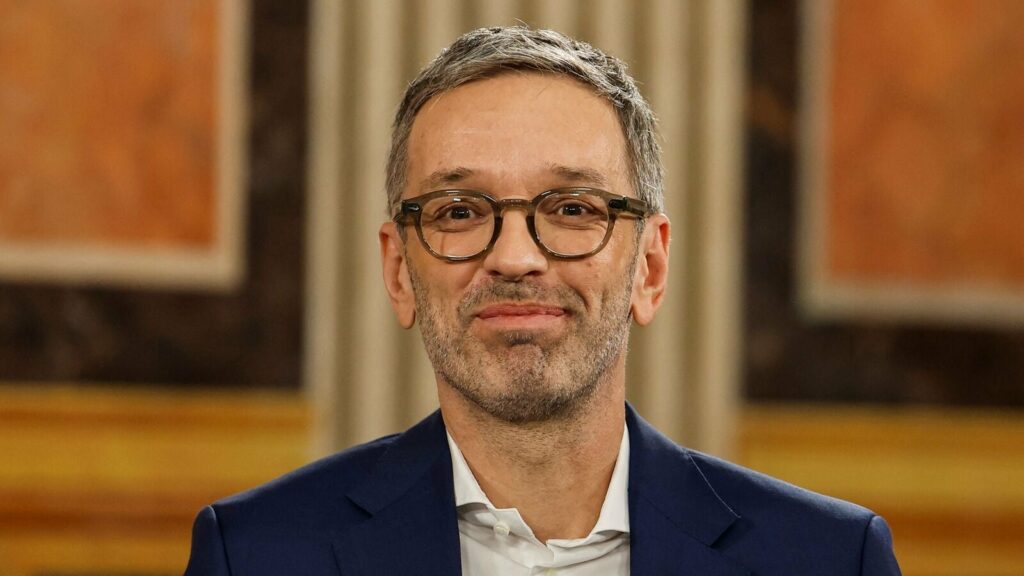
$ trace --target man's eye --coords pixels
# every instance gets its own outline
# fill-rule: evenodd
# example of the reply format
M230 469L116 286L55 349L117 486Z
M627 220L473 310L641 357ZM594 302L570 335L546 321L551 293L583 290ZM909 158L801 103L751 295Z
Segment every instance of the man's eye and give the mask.
M442 211L440 217L457 220L472 218L475 215L473 210L468 205L454 205Z
M578 203L564 203L558 207L556 213L560 216L566 216L570 217L577 216L582 216L588 214L590 211L588 206Z

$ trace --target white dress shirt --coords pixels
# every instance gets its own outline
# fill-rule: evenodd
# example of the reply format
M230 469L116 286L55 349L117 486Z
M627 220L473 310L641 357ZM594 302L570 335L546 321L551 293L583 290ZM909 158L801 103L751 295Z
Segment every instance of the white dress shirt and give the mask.
M613 576L629 574L628 464L629 460L629 444L628 431L624 429L618 456L596 525L587 537L578 539L552 539L544 543L537 539L516 508L496 509L482 490L453 438L448 435L453 471L455 495L460 535L462 571L464 576Z

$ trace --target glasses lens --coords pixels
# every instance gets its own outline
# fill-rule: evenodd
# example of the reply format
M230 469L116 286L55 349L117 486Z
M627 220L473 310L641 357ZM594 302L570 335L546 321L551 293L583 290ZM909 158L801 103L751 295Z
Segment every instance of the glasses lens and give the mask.
M538 205L535 217L536 230L540 241L550 250L559 254L570 256L586 254L598 248L605 238L609 224L609 208L606 200L599 196L585 191L567 191L548 196Z
M484 199L471 195L449 195L429 200L423 205L420 222L423 238L431 250L443 256L452 257L465 257L472 256L484 250L492 237L494 226L494 215L492 205Z

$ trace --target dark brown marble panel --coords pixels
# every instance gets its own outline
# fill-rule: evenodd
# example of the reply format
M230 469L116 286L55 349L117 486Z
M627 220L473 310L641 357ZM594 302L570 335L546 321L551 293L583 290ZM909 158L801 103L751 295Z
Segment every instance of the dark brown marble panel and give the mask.
M199 386L242 386L272 388L298 388L301 384L302 304L305 195L306 91L308 12L307 3L258 0L251 2L251 85L249 91L250 118L247 253L248 276L242 286L233 293L219 295L200 292L102 289L62 286L20 285L0 282L0 380L102 382Z
M798 105L798 3L793 0L754 0L751 4L751 41L749 46L745 266L745 334L744 393L749 400L780 401L818 400L823 401L932 404L968 406L1024 406L1024 331L946 326L918 327L856 319L813 323L801 315L796 305L796 183L797 146L795 118Z

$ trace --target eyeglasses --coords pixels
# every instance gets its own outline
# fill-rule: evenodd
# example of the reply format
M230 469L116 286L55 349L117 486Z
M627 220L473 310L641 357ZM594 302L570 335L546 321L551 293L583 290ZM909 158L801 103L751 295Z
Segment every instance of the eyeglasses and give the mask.
M590 188L560 188L546 191L529 200L514 198L498 200L482 192L469 190L440 190L403 201L393 220L402 226L412 222L423 245L431 255L447 261L465 261L481 257L492 249L500 235L504 209L525 209L527 227L537 246L546 254L554 258L568 260L585 258L600 252L610 239L616 219L621 216L643 219L651 213L647 203L637 199Z

